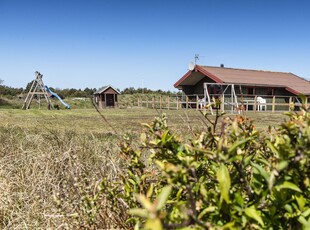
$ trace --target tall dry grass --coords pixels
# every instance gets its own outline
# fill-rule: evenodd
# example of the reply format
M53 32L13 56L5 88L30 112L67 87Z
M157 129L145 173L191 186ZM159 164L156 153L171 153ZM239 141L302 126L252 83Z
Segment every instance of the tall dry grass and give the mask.
M74 228L116 228L124 221L122 216L112 216L104 202L106 198L103 196L98 200L101 205L87 206L87 199L96 196L98 184L104 178L112 179L121 173L121 163L118 157L119 148L117 142L110 139L118 139L110 133L97 137L93 135L80 134L73 131L66 132L50 129L38 129L34 131L12 126L3 126L0 131L0 229L18 229L59 228L63 229ZM102 210L97 210L99 206Z

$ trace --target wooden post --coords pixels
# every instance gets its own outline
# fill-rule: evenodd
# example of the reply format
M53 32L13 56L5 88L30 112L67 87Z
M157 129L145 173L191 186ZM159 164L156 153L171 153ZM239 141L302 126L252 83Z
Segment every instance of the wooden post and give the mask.
M254 106L253 111L256 112L257 110L257 96L255 96L254 99L254 103L253 108Z
M162 109L162 96L160 94L160 99L159 97L160 103L160 109Z
M196 97L196 110L199 110L199 98L197 94Z
M176 101L177 110L179 110L179 98L177 96Z
M152 108L155 109L155 96L153 96L152 101Z
M275 96L273 96L272 101L272 112L275 112Z
M105 100L104 104L104 108L106 108L107 107L106 94L104 94L104 100Z
M188 104L189 100L188 96L186 96L186 109L188 109Z
M167 99L167 109L170 110L170 96L168 96Z
M289 97L289 111L291 111L291 109L292 97Z
M224 112L225 112L225 108L224 105L225 107L224 102L224 93L221 97L220 95L221 106L220 104L221 108L221 111Z

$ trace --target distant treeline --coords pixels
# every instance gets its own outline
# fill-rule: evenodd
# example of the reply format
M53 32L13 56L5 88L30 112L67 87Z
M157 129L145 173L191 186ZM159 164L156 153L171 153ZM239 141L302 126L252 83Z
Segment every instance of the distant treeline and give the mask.
M50 87L51 90L56 93L62 98L73 97L88 97L93 95L97 90L96 88L90 88L86 87L85 89L73 89L75 88L68 89L64 89L54 88ZM32 82L28 83L25 89L23 88L15 88L3 85L1 85L1 78L0 80L0 94L1 96L18 97L26 96L32 84ZM139 93L150 94L155 94L170 95L175 94L175 92L159 90L153 90L145 88L138 88L130 87L118 91L122 94L135 94Z
M169 95L176 94L176 92L172 92L168 90L169 91L165 91L158 89L160 90L153 90L145 88L137 88L137 89L133 87L128 87L130 88L126 88L122 91L120 92L123 94L137 94L141 93L146 94L154 94Z

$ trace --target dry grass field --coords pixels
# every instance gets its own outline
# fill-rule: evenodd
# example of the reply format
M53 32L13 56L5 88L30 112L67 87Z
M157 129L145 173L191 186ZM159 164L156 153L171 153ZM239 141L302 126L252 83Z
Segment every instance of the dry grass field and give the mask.
M83 200L86 195L92 196L98 182L104 178L114 178L122 173L122 161L119 157L119 144L123 135L127 134L136 140L144 129L140 123L149 123L162 112L166 112L168 119L168 125L179 135L187 139L197 131L205 129L208 124L200 112L180 110L160 111L145 109L110 109L101 111L104 118L94 110L90 109L49 111L45 110L22 110L2 109L0 113L0 229L31 229L48 228L52 229L87 228L89 221L89 215L88 210ZM253 118L254 122L258 129L265 130L269 126L276 126L284 120L285 116L279 113L250 113L246 116ZM101 206L103 210L98 224L102 229L113 228L122 228L123 219L122 215L113 216L103 202Z

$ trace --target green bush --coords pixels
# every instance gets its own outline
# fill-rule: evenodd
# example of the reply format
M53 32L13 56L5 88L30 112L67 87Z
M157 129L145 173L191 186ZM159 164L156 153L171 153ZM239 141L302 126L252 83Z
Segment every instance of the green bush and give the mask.
M123 159L125 163L125 173L115 182L104 180L100 185L101 191L106 194L111 205L120 215L119 210L129 210L125 215L128 228L163 229L308 229L310 225L310 160L310 118L309 113L305 108L301 111L287 114L289 119L281 124L277 130L270 129L263 133L256 131L251 120L240 116L229 118L219 119L223 114L217 115L214 121L205 114L210 123L206 131L199 133L193 138L187 142L178 137L169 129L165 115L155 120L151 125L145 124L148 131L141 134L140 148L131 147L131 140L127 137L121 145Z

